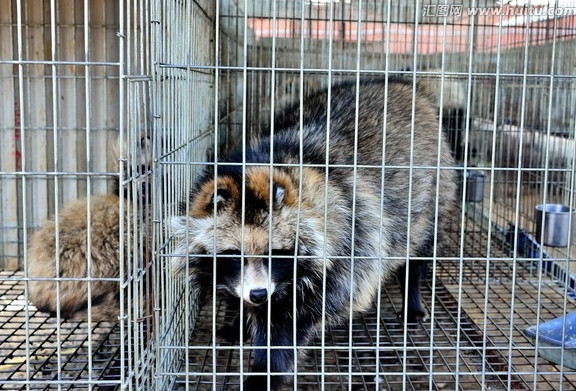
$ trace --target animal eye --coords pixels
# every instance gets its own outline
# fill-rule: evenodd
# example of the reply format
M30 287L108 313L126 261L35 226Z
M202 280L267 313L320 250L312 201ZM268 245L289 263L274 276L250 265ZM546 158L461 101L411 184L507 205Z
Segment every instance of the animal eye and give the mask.
M294 255L294 249L272 249L271 255L274 256L289 257L293 257Z
M227 264L227 265L239 263L241 262L241 255L240 251L236 250L230 250L225 250L217 254L218 263Z

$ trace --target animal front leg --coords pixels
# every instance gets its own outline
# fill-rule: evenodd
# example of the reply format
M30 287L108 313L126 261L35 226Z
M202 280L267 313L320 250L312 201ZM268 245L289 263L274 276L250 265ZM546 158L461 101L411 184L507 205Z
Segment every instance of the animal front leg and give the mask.
M270 387L268 387L268 376L264 375L252 375L248 377L244 383L245 390L276 390L290 379L288 373L293 372L296 357L293 340L293 322L292 317L284 315L274 320L270 325L271 337L269 346L267 338L266 322L259 322L257 327L252 327L252 345L256 347L265 347L272 346L269 348L257 348L254 350L252 372L270 373ZM297 346L302 346L308 344L313 334L313 327L312 320L298 320L297 342ZM270 369L268 372L268 361L270 364Z
M240 333L240 315L237 313L231 321L224 324L224 325L217 329L216 334L218 340L225 343L233 344L239 341Z
M292 331L291 325L285 325L271 324L270 326L272 337L268 346L266 325L261 323L258 327L253 328L252 345L256 347L281 346L287 348L258 348L254 349L252 371L257 372L268 373L268 359L270 362L270 387L268 387L268 377L265 375L252 375L248 377L244 384L244 388L248 390L272 390L276 389L288 379L285 375L276 375L276 373L291 372L294 366L294 357Z
M228 317L228 314L233 314L233 318L222 326L217 329L217 338L220 342L232 344L237 343L240 339L240 325L241 319L240 312L240 308L241 302L236 298L233 298L226 300L226 312ZM246 327L243 327L243 331L242 336L244 342L248 339L248 332Z

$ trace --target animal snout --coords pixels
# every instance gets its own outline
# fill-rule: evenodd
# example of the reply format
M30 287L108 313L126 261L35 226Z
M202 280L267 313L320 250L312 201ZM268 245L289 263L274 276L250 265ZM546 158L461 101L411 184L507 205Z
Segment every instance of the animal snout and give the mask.
M250 301L254 304L260 304L264 303L267 299L268 294L267 289L263 288L257 288L259 289L254 289L250 290L250 295L249 293Z

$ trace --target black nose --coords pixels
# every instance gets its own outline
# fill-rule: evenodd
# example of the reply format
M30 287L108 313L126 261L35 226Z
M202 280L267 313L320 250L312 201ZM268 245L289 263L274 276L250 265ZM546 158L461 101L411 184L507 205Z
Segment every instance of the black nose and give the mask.
M264 303L267 299L268 294L267 293L267 289L263 288L259 289L252 289L250 292L250 298L251 302L255 304L259 304Z

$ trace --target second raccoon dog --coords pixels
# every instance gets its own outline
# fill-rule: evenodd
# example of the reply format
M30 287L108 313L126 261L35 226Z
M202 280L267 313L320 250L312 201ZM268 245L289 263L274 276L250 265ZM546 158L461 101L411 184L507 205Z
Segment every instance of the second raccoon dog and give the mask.
M120 199L117 195L92 195L90 204L91 220L91 230L88 232L87 205L86 199L74 200L65 204L59 214L59 272L56 271L56 227L54 218L49 219L31 238L29 249L29 270L30 277L50 278L45 280L33 280L29 282L30 301L40 310L55 316L58 308L63 319L87 320L88 292L88 282L81 280L62 280L58 286L54 277L69 278L88 278L87 262L88 238L92 240L91 277L95 279L91 284L91 320L96 321L117 321L119 313L119 283L105 279L119 278L120 219L119 206ZM57 299L59 295L59 307Z
M192 285L204 302L210 296L213 280L224 298L244 301L245 328L254 346L288 346L308 344L322 327L322 316L330 325L345 322L351 314L369 310L382 280L393 278L405 265L405 256L428 257L433 256L436 204L438 208L438 255L442 255L444 232L456 197L456 184L450 148L437 129L437 111L426 97L417 94L414 102L416 110L412 128L412 85L389 80L386 118L383 117L385 80L366 80L359 85L358 142L355 149L356 86L354 82L332 86L328 139L327 134L327 90L320 91L305 99L301 133L297 112L285 112L279 130L273 137L262 138L246 146L244 166L241 153L227 157L217 170L207 169L191 193L189 207L184 216L172 218L172 227L177 239L178 265L180 271L189 270ZM425 270L425 261L410 261L407 304L408 322L427 317L420 296L420 280ZM269 349L269 364L272 373L293 371L295 357L292 349ZM255 349L253 371L267 372L268 349ZM245 382L245 390L267 390L267 377L252 375ZM271 377L272 389L276 389L288 378L278 375ZM293 329L294 323L297 328L295 342Z
M31 237L28 250L29 260L29 299L39 310L55 316L59 310L62 318L80 320L88 320L88 303L91 307L91 320L95 322L102 321L117 322L120 308L119 295L119 283L113 280L120 278L120 243L124 240L125 258L131 257L129 242L134 233L128 212L132 206L131 199L135 199L139 202L149 202L150 198L147 191L148 185L144 170L149 170L151 159L151 145L149 137L143 133L140 138L140 145L136 146L136 163L138 174L132 172L132 176L141 175L137 194L130 196L115 183L115 194L101 194L91 196L89 205L86 198L69 201L62 206L58 214L58 225L55 216L50 217ZM149 240L147 217L143 217L144 223L136 229L141 230L143 241ZM119 156L119 141L109 146L114 157ZM88 292L88 251L90 247L90 277L93 279ZM120 197L124 197L126 202L124 216L120 212ZM120 223L124 219L126 229L122 238L120 235ZM145 253L150 247L150 243L144 243ZM88 207L90 211L90 227L88 219ZM56 277L62 278L58 284ZM143 208L145 215L148 208Z

